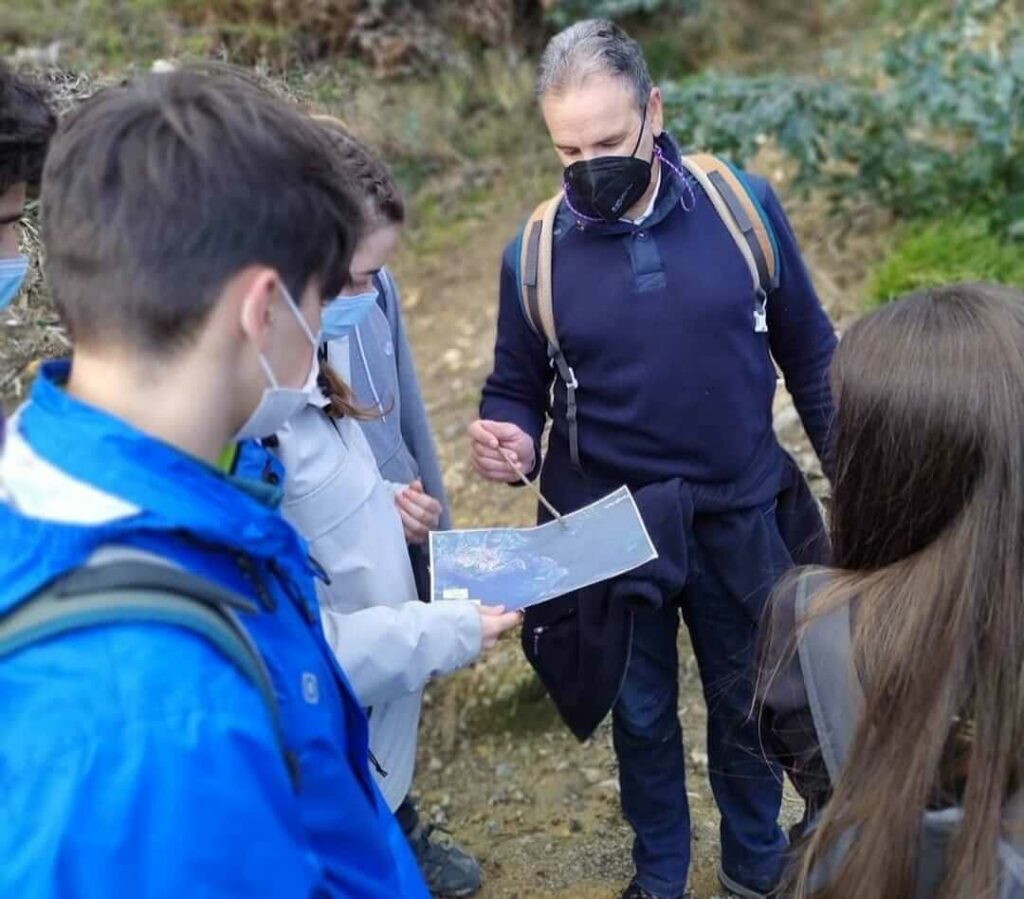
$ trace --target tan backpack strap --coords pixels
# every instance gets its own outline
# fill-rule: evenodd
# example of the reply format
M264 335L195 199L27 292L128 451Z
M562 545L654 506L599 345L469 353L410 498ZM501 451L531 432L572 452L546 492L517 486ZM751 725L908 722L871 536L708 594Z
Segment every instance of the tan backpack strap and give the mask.
M777 260L773 242L761 214L748 189L730 165L722 159L711 154L701 153L688 157L704 171L726 202L733 217L752 250L758 265L762 283L766 290L777 284Z
M761 287L758 269L751 250L748 244L734 219L724 198L711 181L707 172L690 157L684 156L680 160L683 167L695 178L711 201L716 211L742 254L751 274L753 286L757 289Z
M726 202L732 216L752 251L758 266L760 280L766 292L777 285L778 267L774 244L757 205L746 186L727 162L713 154L700 153L689 157L695 165L702 169Z
M552 279L554 234L554 224L563 194L560 192L549 200L543 217L540 250L540 257L537 284L538 307L543 331L551 346L558 348L559 344L555 323L553 303L553 283Z
M579 385L574 371L567 361L559 343L554 313L552 268L554 237L554 224L563 196L562 191L538 206L526 224L521 235L519 292L523 312L533 331L546 342L549 359L564 385L566 393L566 414L570 459L573 468L582 472L579 444L578 409L576 394Z
M554 317L552 291L552 256L554 221L562 198L562 191L538 205L524 227L520 250L520 293L524 313L531 328L551 346L558 348L558 341Z
M726 162L710 154L694 154L681 157L681 164L698 182L711 202L747 264L756 298L754 313L755 331L767 332L766 302L768 293L778 284L778 267L774 244L759 210L748 190Z

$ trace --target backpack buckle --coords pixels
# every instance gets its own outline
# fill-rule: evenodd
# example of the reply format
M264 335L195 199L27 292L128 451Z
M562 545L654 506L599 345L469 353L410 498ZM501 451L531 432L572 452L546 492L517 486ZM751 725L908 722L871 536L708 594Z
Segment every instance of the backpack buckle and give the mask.
M754 325L755 333L768 333L767 312L767 295L762 287L758 287L755 294Z
M558 347L549 344L548 350L549 354L549 363L556 371L566 385L571 390L576 390L579 384L572 366L570 366Z

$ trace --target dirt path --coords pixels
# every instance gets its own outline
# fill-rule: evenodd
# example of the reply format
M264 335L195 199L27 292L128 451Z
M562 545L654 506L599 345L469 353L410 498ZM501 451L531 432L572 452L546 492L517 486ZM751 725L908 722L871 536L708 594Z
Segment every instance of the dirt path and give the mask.
M631 874L630 834L621 816L610 728L607 722L587 744L580 746L563 726L512 638L484 661L431 687L424 712L417 788L427 817L448 828L484 862L487 884L482 895L488 899L542 896L616 898ZM481 383L490 369L497 302L497 273L501 250L535 197L519 194L464 223L453 210L449 246L423 256L413 245L396 266L405 291L411 337L431 410L458 526L533 523L533 502L526 493L481 483L469 468L465 430L475 415ZM718 816L708 787L704 732L706 716L694 660L685 635L681 636L680 711L686 740L688 789L694 826L691 886L693 896L705 899L721 894L716 881ZM841 318L853 307L863 273L857 259L869 257L879 237L868 228L841 248L820 225L819 209L796 203L792 211L826 304ZM784 440L805 467L816 467L787 395L780 389L775 420ZM798 802L788 795L784 815L799 815Z

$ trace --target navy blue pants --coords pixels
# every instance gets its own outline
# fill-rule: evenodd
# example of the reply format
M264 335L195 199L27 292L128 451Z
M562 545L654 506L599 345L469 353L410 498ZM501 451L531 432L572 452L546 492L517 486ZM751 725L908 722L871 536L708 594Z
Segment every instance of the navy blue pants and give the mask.
M700 672L708 713L707 742L711 785L721 816L720 832L722 865L727 874L749 887L767 890L776 884L782 870L786 839L777 823L783 784L782 770L767 761L759 739L756 715L752 710L757 624L774 582L793 564L777 528L774 506L739 514L738 543L733 553L704 551L696 538L690 547L690 572L687 584L677 600L658 609L644 608L635 611L631 652L623 687L613 711L613 740L619 764L622 808L635 834L633 854L639 884L659 896L681 896L686 885L690 856L690 822L686 790L683 742L678 715L678 674L677 637L680 613L689 630Z

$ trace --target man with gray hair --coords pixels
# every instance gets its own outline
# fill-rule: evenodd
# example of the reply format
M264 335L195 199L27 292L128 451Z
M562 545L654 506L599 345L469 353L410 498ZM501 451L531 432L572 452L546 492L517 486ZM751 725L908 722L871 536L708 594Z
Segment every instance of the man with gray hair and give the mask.
M750 898L771 894L780 877L787 840L777 823L783 779L765 757L752 708L756 630L767 596L792 565L824 561L827 544L817 508L797 467L778 444L771 425L777 360L817 453L823 459L832 408L826 373L836 342L782 208L770 185L709 155L684 156L664 129L662 99L636 43L610 21L584 21L554 37L543 55L538 82L539 105L564 171L564 192L540 208L503 257L494 368L484 388L480 419L469 427L474 467L487 480L512 483L541 473L541 490L562 513L578 508L625 483L632 489L660 558L632 574L529 609L523 633L524 649L569 726L583 740L611 709L624 812L634 831L635 876L623 897L680 897L685 892L690 852L690 827L678 702L677 632L680 616L688 626L707 700L709 776L721 814L721 881L732 893ZM541 438L548 413L553 424L542 466Z

